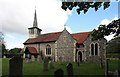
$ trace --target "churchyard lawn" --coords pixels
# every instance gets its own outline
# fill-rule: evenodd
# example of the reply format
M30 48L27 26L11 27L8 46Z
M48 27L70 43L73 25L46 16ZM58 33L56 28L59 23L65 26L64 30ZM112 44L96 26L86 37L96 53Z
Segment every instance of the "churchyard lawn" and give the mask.
M54 75L54 73L57 69L61 68L64 72L65 76L67 74L66 69L66 65L69 63L67 62L62 63L62 64L58 62L54 63L54 69L52 69L48 68L48 71L43 71L43 64L39 62L36 61L28 63L25 63L25 61L23 61L23 73L24 77L26 75ZM79 67L77 64L78 63L72 62L73 66L73 69L74 75L104 75L104 69L100 68L100 65L99 64L89 63L83 63L85 62L80 63ZM7 59L2 59L2 69L3 67L2 71L2 74L5 75L9 75L9 59L5 58ZM114 70L118 69L118 64L120 64L120 60L109 60L109 70L112 71L116 71Z

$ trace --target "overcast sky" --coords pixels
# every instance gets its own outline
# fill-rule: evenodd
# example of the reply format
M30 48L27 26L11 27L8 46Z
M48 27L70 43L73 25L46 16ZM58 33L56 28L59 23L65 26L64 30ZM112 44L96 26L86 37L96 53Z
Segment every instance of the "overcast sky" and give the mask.
M0 0L0 27L2 27L0 30L1 31L3 32L5 36L5 40L7 48L10 49L16 47L23 48L23 42L25 42L28 37L28 28L33 26L33 21L34 17L35 7L36 7L37 14L38 26L41 30L42 28L42 33L55 32L61 31L64 29L64 25L66 25L67 30L71 33L90 31L91 31L95 28L100 24L107 24L113 20L118 18L118 3L114 2L112 2L110 7L106 10L103 10L103 8L101 8L96 12L92 9L91 9L85 14L78 15L76 12L75 8L71 11L67 10L68 11L63 11L65 10L61 9L62 2L59 0Z

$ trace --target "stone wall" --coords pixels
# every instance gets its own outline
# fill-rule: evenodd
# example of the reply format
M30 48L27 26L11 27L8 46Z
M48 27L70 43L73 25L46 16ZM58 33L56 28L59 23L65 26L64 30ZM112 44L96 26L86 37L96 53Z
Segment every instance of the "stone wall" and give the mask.
M64 29L58 40L57 40L55 44L57 45L55 45L56 49L55 48L56 55L56 61L75 61L75 46L76 42L70 34L66 29Z
M91 39L92 37L91 36L84 42L85 50L85 55L86 53L85 57L86 55L86 60L85 61L89 62L93 62L100 63L101 59L104 63L105 61L106 47L106 40L103 38L98 40L92 41ZM91 46L90 46L93 42L93 44L97 43L98 45L98 55L91 55Z
M55 42L52 42L48 43L41 43L40 46L40 51L42 51L42 52L45 58L46 57L51 57L54 61L55 57ZM51 53L53 54L50 55L46 55L46 46L49 45L50 45L51 49Z
M42 52L43 56L46 57L51 57L54 61L55 57L55 43L53 42L49 42L51 43L44 43L34 44L24 45L24 52L27 46L36 48L37 51L40 55L41 53L39 52ZM52 54L50 55L46 55L46 46L49 45L50 45Z

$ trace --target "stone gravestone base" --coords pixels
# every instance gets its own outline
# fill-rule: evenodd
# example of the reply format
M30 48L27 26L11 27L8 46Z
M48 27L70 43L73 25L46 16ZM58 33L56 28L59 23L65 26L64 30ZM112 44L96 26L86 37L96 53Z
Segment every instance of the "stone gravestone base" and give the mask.
M23 72L22 74L23 61L23 58L19 57L14 57L10 59L9 64L9 73L10 77L14 77L14 76L18 77L22 77Z

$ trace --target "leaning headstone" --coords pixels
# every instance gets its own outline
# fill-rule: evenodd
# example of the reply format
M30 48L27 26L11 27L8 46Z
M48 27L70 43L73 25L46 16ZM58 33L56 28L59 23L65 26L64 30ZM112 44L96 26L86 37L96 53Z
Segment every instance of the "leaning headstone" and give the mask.
M67 73L68 77L73 77L73 66L70 62L68 65L67 63Z
M54 72L54 77L64 77L64 71L61 69L59 69Z
M50 69L53 69L54 67L52 59L50 62Z
M22 72L23 62L23 58L19 57L12 57L14 58L10 59L9 64L9 73L10 77L15 77L13 76L22 77Z
M46 57L43 62L43 71L48 71L48 59Z

